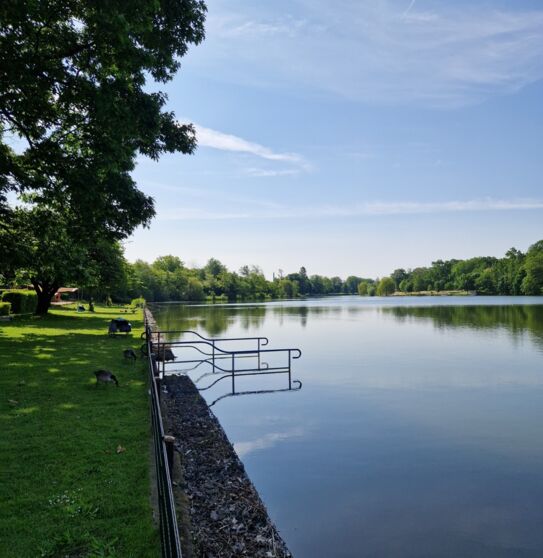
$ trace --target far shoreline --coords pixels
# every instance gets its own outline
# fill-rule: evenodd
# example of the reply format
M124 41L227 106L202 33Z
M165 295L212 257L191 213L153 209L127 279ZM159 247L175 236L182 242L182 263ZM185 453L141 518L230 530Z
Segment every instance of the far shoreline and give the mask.
M475 291L455 290L435 291L432 290L428 291L423 291L409 292L397 291L388 296L398 297L415 296L483 296L485 295L480 295ZM498 295L491 295L494 296L500 296Z

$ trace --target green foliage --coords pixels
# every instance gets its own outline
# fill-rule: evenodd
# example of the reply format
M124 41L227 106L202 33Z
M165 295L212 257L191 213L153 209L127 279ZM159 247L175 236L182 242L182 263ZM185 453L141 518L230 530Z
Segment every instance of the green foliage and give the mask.
M11 311L15 314L25 314L32 313L35 311L37 300L37 296L35 292L27 290L7 290L2 293L2 301L11 303Z
M373 279L350 276L344 281L336 276L308 275L304 266L297 272L284 276L282 270L270 283L257 266L243 266L238 273L231 272L218 260L212 257L202 269L188 269L177 257L163 256L151 264L140 261L128 266L128 275L131 279L130 293L136 297L140 292L149 301L221 299L232 301L271 298L294 298L298 296L319 296L335 294L359 294L363 296L389 295L397 291L408 293L424 291L474 291L483 295L499 294L508 295L531 294L543 294L543 241L533 245L526 256L514 248L510 249L502 259L490 257L479 257L466 260L437 260L429 267L420 267L412 270L396 269L390 277L384 278L377 285Z
M212 257L207 263L203 270L206 277L216 278L220 275L226 271L226 267L218 260Z
M400 290L400 285L408 276L407 272L403 269L396 269L390 276L393 280L394 281L396 290Z
M11 303L9 302L0 302L0 316L6 316L10 314L11 308Z
M165 109L167 97L152 82L165 83L173 78L190 44L197 44L204 39L205 4L201 0L109 2L51 0L47 2L1 2L0 8L0 259L3 265L2 273L11 280L20 271L31 281L38 295L37 313L46 314L52 293L70 278L103 295L129 280L123 276L124 270L113 265L118 258L116 242L126 238L140 225L147 226L155 213L153 199L139 190L131 175L139 154L157 160L162 153L192 153L197 145L192 125L178 123L175 114ZM21 205L17 209L8 205L7 191L18 194ZM19 140L17 152L11 146L13 136Z
M526 274L522 282L521 288L523 293L529 295L543 295L543 240L531 246L527 252L524 266Z
M358 294L361 296L367 296L368 294L369 285L367 281L361 281L358 285Z
M395 292L395 284L394 280L390 277L383 277L378 283L376 289L376 294L379 296L389 296Z
M143 308L145 305L146 301L143 297L139 297L131 300L130 306L131 306L134 308Z
M344 294L358 294L358 288L359 284L363 281L362 278L354 276L348 276L344 283L343 290Z
M96 294L101 291L105 296L112 289L126 282L126 267L122 249L119 243L102 238L98 235L87 238L78 237L77 226L71 213L65 208L53 209L40 205L36 205L30 208L19 208L13 211L10 222L11 230L4 234L17 236L17 242L12 252L17 264L16 275L19 283L32 283L38 297L33 311L41 315L48 311L51 298L58 288L64 285L75 284L88 289L90 294Z
M289 279L281 279L279 282L279 296L283 298L295 298L299 295L298 283Z
M43 544L40 549L40 558L55 558L59 556L75 556L89 558L116 558L117 554L115 546L117 540L106 542L92 535L87 531L75 534L67 530L59 533Z
M104 228L123 237L141 223L148 223L154 213L153 200L139 191L129 174L138 153L156 159L164 152L192 153L196 144L192 126L178 124L174 114L165 110L166 94L147 86L147 81L166 82L173 78L190 44L197 44L204 39L205 4L201 1L157 2L150 0L134 0L130 2L107 2L51 0L47 2L2 2L0 10L0 133L7 129L23 139L24 149L16 153L0 138L1 182L14 190L29 189L39 194L40 203L50 203L54 200L69 204L81 213L80 225L90 231Z
M393 274L396 279L403 277L397 287L400 291L407 293L425 291L472 291L482 295L517 295L524 294L539 295L543 294L543 240L531 246L526 255L514 248L509 249L502 259L491 257L477 257L464 260L434 261L431 267L423 267L410 270L396 270Z

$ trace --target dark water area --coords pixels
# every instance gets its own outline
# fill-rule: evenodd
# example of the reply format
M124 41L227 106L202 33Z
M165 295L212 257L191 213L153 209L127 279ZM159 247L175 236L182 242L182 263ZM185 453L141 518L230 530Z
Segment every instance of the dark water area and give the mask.
M153 310L161 329L194 329L207 336L233 337L259 335L270 337L270 347L300 347L303 357L293 363L293 377L304 382L301 391L240 396L223 399L213 407L284 539L296 558L339 557L543 557L543 297L374 298L342 297L253 304L211 305L156 305ZM243 379L239 389L284 389L285 376ZM229 389L220 383L204 394L209 402ZM203 371L201 367L188 374L195 380Z

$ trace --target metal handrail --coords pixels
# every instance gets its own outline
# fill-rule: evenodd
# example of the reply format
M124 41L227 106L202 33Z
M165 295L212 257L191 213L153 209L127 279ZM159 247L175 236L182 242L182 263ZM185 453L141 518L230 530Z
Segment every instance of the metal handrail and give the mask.
M158 341L153 345L157 347L158 354L165 353L164 348L192 348L207 358L177 360L175 357L167 363L166 358L162 358L162 373L166 374L166 365L170 363L177 364L198 365L204 363L211 365L213 374L219 373L223 375L208 386L197 389L204 391L212 387L224 378L230 377L232 384L232 394L236 393L235 381L237 377L260 374L258 375L288 373L288 389L292 390L292 378L291 365L292 361L300 358L302 354L301 350L296 348L262 349L259 342L257 349L241 350L233 350L229 351L215 346L215 339L200 339L202 340L162 342ZM263 353L267 354L276 353L283 353L288 357L285 365L270 367L268 363L262 363L261 357ZM236 360L247 358L257 358L257 367L241 368L236 368ZM201 345L212 347L210 353L200 349ZM221 363L226 360L231 362L230 369L226 368ZM172 332L159 332L164 335Z
M211 365L213 372L217 370L224 373L228 371L215 362L228 358L232 360L231 368L228 372L232 374L232 384L235 385L234 374L240 373L235 368L235 359L255 357L258 363L257 368L246 368L241 371L262 372L261 354L284 353L288 356L288 364L282 367L270 368L266 365L266 370L273 370L288 373L289 377L289 389L291 385L291 361L301 358L302 352L298 348L262 349L260 340L265 339L267 344L268 339L264 337L244 338L227 338L231 340L257 340L257 348L246 350L227 350L216 346L217 339L208 339L191 330L182 330L176 331L189 331L202 339L188 341L163 341L159 339L175 331L155 331L158 340L150 346L157 348L158 355L162 354L162 373L166 374L166 367L165 348L192 348L208 358L183 360L171 359L170 362L174 364L196 364L200 362L204 362ZM201 350L200 345L211 347L211 353Z
M237 341L253 341L251 340L259 341L257 340L263 341L262 345L266 346L269 342L269 339L266 337L250 337L228 338L208 338L203 336L199 333L193 330L169 330L165 332L158 330L156 331L152 331L152 333L176 333L187 334L185 333L193 334L203 340L208 341L222 342Z
M261 353L286 352L297 353L297 356L291 357L294 359L300 358L302 354L301 350L297 348L258 349L240 350L235 350L229 351L215 347L215 350L220 352L221 354L230 356L235 355L247 355ZM160 351L160 346L165 347L181 347L185 346L200 350L192 345L203 344L213 347L213 339L208 341L176 341L166 342L164 341L155 343L152 345L158 345ZM211 356L211 354L198 351L207 356Z
M181 546L174 500L170 470L165 440L165 436L160 407L159 390L155 373L155 364L152 356L151 331L145 318L145 326L147 339L149 380L150 384L151 410L154 452L158 497L159 517L162 551L163 558L182 558Z

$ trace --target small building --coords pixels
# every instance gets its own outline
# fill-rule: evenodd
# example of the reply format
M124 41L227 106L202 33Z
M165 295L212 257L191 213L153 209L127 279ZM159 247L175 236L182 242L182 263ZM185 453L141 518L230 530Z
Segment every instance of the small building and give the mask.
M57 303L64 301L76 301L77 299L78 288L62 287L61 286L53 296L52 302Z

